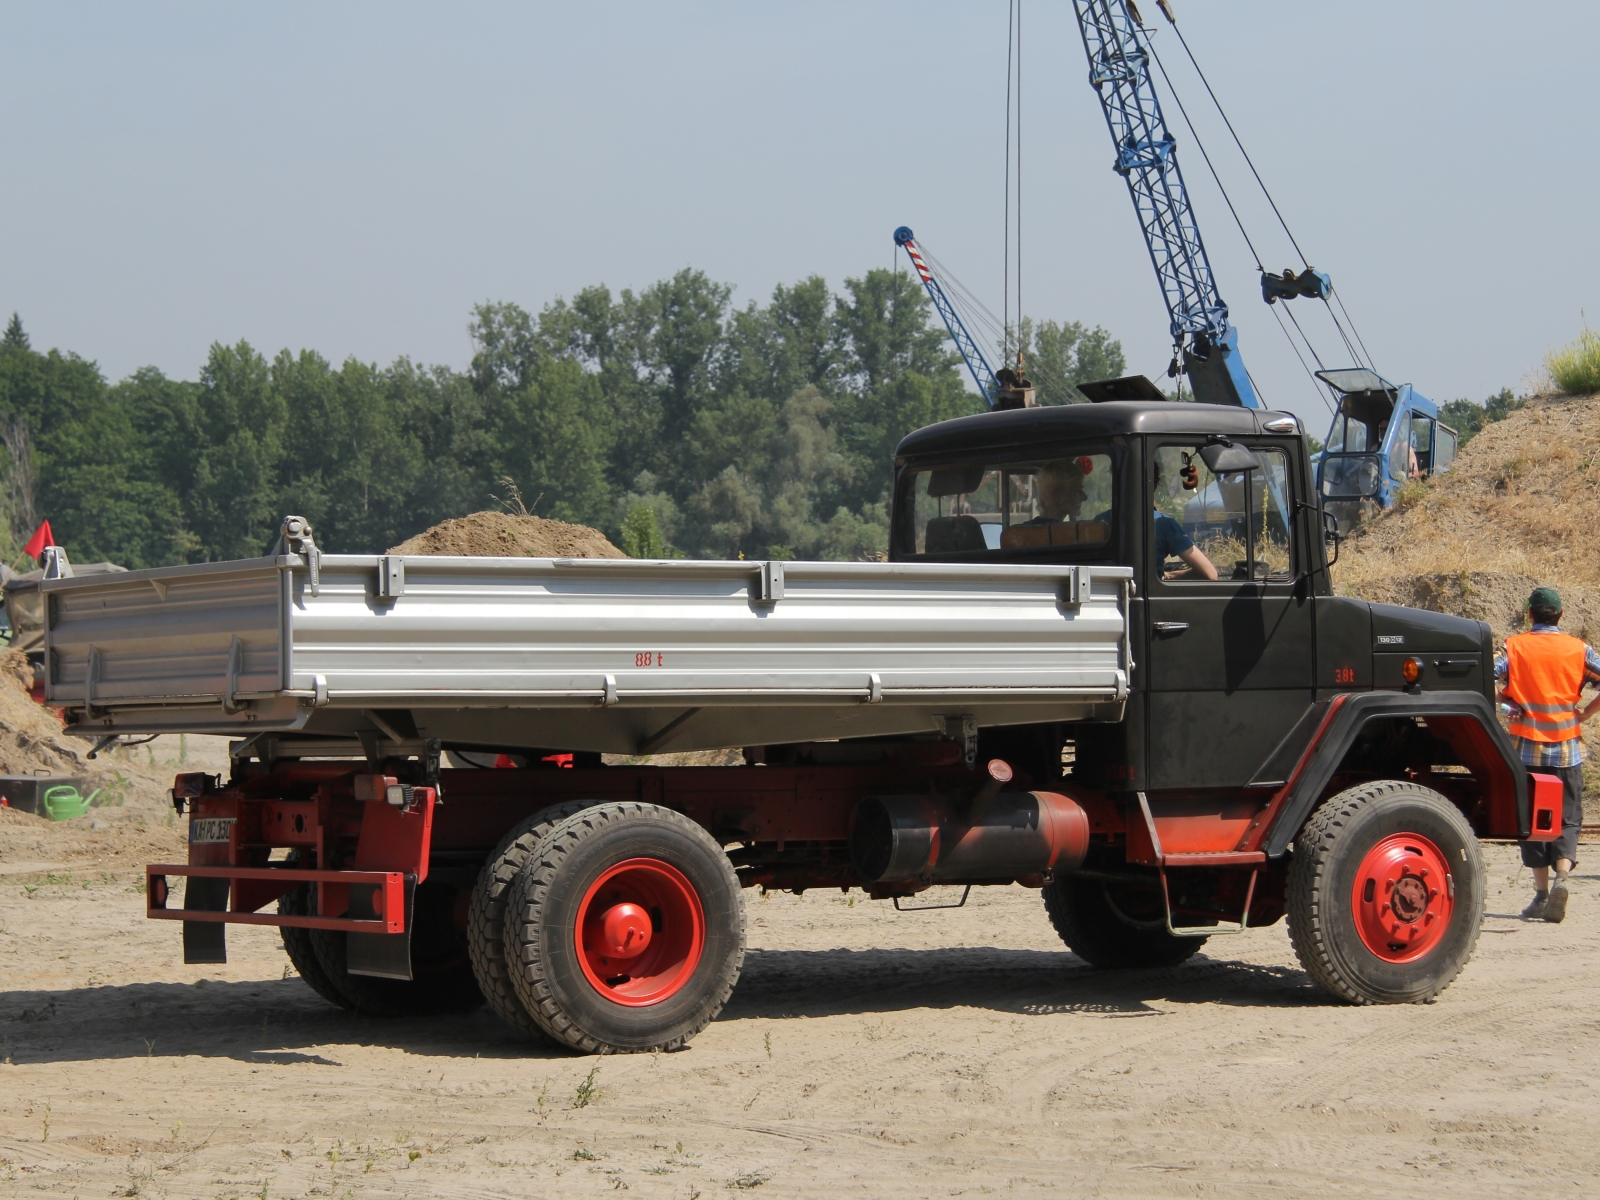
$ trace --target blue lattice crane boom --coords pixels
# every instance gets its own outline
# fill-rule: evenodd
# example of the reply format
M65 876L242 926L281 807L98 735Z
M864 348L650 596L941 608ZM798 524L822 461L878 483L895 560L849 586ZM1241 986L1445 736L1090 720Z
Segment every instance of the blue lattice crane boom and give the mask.
M1171 334L1198 401L1262 407L1238 351L1237 335L1213 273L1178 161L1175 140L1166 124L1150 73L1151 58L1136 5L1130 0L1073 0L1090 68L1089 79L1099 98L1117 154L1113 169L1125 179L1169 315ZM1309 269L1300 275L1263 273L1263 297L1268 303L1297 296L1326 297L1332 287L1326 275ZM1157 0L1169 21L1174 20L1165 0Z
M954 305L917 247L912 230L907 226L901 226L893 233L895 244L905 249L934 306L973 378L978 390L990 407L994 407L1002 387L987 359L967 329Z

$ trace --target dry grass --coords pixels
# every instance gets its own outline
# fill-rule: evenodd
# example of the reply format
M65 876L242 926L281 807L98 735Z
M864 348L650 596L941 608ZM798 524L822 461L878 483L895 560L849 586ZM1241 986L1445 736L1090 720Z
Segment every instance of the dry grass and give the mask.
M1450 470L1407 497L1408 503L1363 526L1346 541L1334 573L1339 591L1362 596L1426 577L1457 579L1484 576L1528 578L1566 590L1600 588L1600 551L1595 540L1600 524L1600 406L1593 397L1537 397L1504 420L1489 425L1471 441Z
M1560 590L1566 610L1562 628L1600 647L1600 395L1533 397L1525 407L1482 429L1448 472L1425 484L1407 486L1407 501L1361 527L1345 542L1333 572L1337 592L1379 602L1407 605L1486 621L1497 643L1526 626L1525 603L1533 587L1547 584ZM1589 760L1600 761L1600 721L1583 728Z

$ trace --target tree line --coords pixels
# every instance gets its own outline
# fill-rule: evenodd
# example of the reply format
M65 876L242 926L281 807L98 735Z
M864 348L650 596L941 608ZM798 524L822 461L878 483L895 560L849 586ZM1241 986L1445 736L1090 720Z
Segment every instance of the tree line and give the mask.
M313 350L281 351L270 359L245 342L212 346L196 380L179 380L148 367L112 384L91 360L61 350L36 351L16 314L0 341L0 544L8 562L43 517L76 562L108 559L132 568L253 556L268 552L284 513L304 514L330 552L378 552L436 523L518 495L536 515L594 525L635 556L862 558L885 550L892 451L901 437L920 426L980 409L916 279L896 271L873 269L835 293L820 276L776 287L769 302L733 306L730 287L689 268L636 293L593 286L532 313L512 303L485 303L472 311L472 359L466 371L398 359L385 368L351 358L336 367ZM1045 404L1080 401L1075 383L1122 374L1122 347L1101 328L1047 321L1021 329Z

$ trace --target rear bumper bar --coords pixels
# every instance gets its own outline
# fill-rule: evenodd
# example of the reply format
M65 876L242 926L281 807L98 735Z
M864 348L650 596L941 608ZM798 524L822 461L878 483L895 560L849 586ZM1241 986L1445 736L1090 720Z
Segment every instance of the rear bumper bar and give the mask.
M226 865L152 864L146 867L147 918L193 922L242 924L344 931L354 933L398 934L406 932L406 872L301 869L289 867L238 867ZM318 883L320 896L326 897L328 887L346 889L350 908L371 911L372 917L336 917L190 908L167 908L169 876L230 881L229 895L237 895L236 882L283 883L280 895L300 883ZM319 903L318 910L330 907L327 903Z

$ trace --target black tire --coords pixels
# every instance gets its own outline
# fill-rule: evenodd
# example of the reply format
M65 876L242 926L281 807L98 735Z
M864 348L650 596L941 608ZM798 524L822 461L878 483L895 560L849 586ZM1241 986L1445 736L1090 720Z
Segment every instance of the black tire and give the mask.
M741 886L724 851L703 828L682 815L658 806L628 802L594 806L564 820L539 843L538 851L517 876L509 893L505 923L506 955L517 996L548 1036L559 1044L588 1053L670 1050L684 1045L722 1011L742 967L745 945L745 914ZM691 887L703 915L703 948L688 977L673 992L658 1001L634 1007L606 997L586 975L575 929L585 897L606 871L630 858L665 863ZM674 936L681 923L661 922L659 912L652 912L657 937Z
M1412 782L1384 781L1349 789L1323 802L1297 838L1288 877L1287 912L1290 936L1300 963L1315 982L1339 998L1354 1004L1412 1003L1429 1001L1452 982L1470 959L1478 937L1485 904L1486 876L1478 843L1465 817L1445 796ZM1437 942L1412 962L1389 961L1368 947L1361 934L1354 891L1363 862L1387 837L1410 834L1432 843L1447 865L1446 887L1454 903Z
M347 933L335 930L310 930L310 942L321 969L348 1001L351 1008L360 1014L386 1018L468 1012L484 1004L468 957L465 939L455 928L456 887L425 882L416 890L411 951L413 977L410 981L352 974L347 969Z
M342 1009L351 1010L356 1006L323 968L316 954L309 929L285 926L279 928L285 950L298 975L318 996ZM279 899L278 914L302 916L311 913L311 884L303 884Z
M1094 967L1107 969L1169 967L1182 963L1198 952L1208 939L1204 936L1175 937L1165 929L1164 906L1160 892L1117 887L1098 880L1080 878L1070 873L1056 878L1043 889L1043 898L1050 921L1069 949Z
M547 1042L548 1037L517 996L505 954L504 921L508 892L514 880L546 834L564 819L598 802L594 801L571 801L541 810L512 828L490 854L481 870L472 894L468 920L468 949L475 978L491 1010L511 1027L534 1042Z

